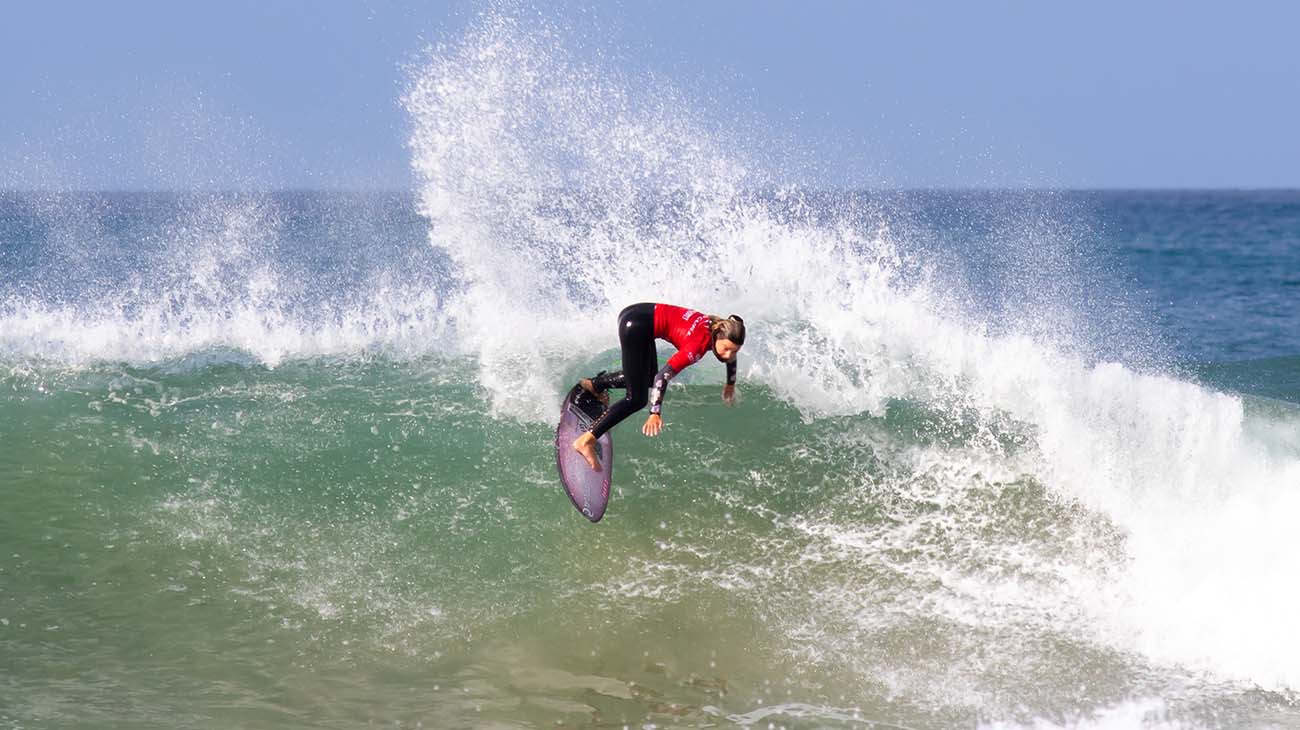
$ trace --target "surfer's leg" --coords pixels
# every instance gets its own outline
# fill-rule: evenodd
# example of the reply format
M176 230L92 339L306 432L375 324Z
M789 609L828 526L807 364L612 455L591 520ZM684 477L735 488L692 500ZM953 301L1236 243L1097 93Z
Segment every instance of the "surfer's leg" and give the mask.
M626 382L626 377L623 371L619 370L611 373L603 372L599 373L589 381L592 385L594 394L602 394L607 390L612 388L617 389L624 389L627 387Z
M610 407L599 420L591 425L591 434L598 438L629 416L645 407L650 398L650 383L654 378L654 370L646 369L647 357L654 357L654 304L635 304L619 313L619 343L623 352L623 380L626 388L623 398Z
M623 366L621 377L607 376L609 387L625 387L625 397L616 402L595 422L590 430L577 438L572 445L596 471L601 467L595 450L595 441L632 413L644 407L648 401L648 391L656 363L653 325L654 305L648 303L629 306L620 313L618 324Z
M647 404L649 387L654 373L653 367L656 359L654 337L653 304L637 304L624 309L619 318L619 332L622 355L623 372L626 389L624 398L611 405L604 415L593 424L592 433L597 439L618 423Z
M654 339L654 304L647 303L628 306L619 315L619 333L622 355L625 396L613 404L593 425L590 431L578 437L572 445L595 470L600 468L594 445L597 439L628 416L646 406L648 402L648 394L657 361Z
M612 388L621 389L626 389L626 380L624 374L621 370L610 373L603 371L589 379L585 378L579 380L579 385L596 397L601 403L608 406L609 402L608 390Z

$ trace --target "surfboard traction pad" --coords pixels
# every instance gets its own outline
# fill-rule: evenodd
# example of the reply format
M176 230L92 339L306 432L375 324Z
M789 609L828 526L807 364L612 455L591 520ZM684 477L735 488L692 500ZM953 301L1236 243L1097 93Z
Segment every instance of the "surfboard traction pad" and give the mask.
M606 411L606 406L579 384L570 389L562 404L560 420L555 435L556 457L560 480L575 508L593 523L598 522L603 516L607 507L612 476L613 455L612 438L608 432L596 441L596 449L602 468L599 472L593 471L582 456L572 448L572 442Z

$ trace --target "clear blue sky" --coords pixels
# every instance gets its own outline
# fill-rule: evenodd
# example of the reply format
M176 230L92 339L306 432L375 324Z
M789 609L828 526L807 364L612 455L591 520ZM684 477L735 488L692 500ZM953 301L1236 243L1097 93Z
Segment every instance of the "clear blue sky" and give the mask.
M632 2L539 4L558 26L612 51L605 57L625 71L659 73L717 110L731 110L801 144L818 162L819 184L895 186L1224 187L1300 187L1300 2L858 2L848 3ZM409 188L402 67L432 42L453 41L480 6L474 3L253 1L191 2L52 2L7 4L0 34L0 188Z

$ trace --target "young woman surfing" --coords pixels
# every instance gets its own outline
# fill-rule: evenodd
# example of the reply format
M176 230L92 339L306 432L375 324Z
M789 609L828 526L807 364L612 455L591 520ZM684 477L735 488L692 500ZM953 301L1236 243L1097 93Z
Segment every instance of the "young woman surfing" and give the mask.
M670 380L711 350L716 358L726 364L727 376L722 398L728 404L733 404L736 375L736 356L745 342L745 324L738 315L722 318L667 304L641 303L626 307L619 315L618 324L623 370L613 373L605 373L580 381L582 386L603 400L607 400L606 389L626 388L626 396L615 403L584 433L573 442L573 446L595 471L600 468L595 448L596 440L615 425L650 403L650 414L641 431L648 436L657 436L663 427L660 412L663 396ZM678 349L662 369L658 369L655 338L667 340Z

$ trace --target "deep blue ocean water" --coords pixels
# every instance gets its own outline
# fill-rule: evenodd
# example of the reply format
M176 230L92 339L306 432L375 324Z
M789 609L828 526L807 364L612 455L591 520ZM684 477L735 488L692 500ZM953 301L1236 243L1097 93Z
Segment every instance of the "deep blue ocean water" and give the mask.
M1137 288L1146 296L1163 336L1173 342L1180 356L1199 362L1225 362L1293 356L1298 341L1294 302L1300 282L1296 258L1300 243L1300 194L1295 191L1184 191L1157 193L1097 193L1098 215L1106 222L1102 232L1130 271Z

